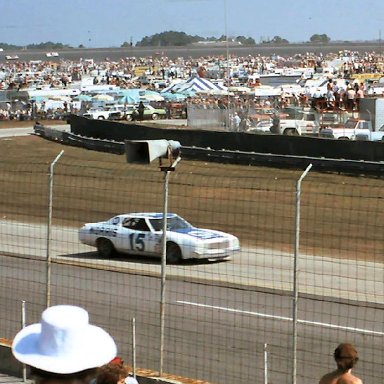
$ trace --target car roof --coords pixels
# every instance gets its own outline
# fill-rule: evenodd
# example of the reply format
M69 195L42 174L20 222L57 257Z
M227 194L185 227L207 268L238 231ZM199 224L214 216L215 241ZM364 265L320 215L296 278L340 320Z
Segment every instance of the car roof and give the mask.
M154 219L160 219L163 217L163 213L153 212L147 212L143 213L137 212L139 213L129 213L118 215L121 217L143 218ZM177 214L173 213L167 213L167 218L172 218L178 216Z

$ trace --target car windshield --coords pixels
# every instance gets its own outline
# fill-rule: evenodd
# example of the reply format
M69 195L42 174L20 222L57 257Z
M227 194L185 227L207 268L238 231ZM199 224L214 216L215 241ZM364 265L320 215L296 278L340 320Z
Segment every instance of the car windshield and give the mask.
M287 116L283 118L292 119L301 119L303 118L303 114L302 110L295 108L283 108L280 112L282 116L286 115Z
M185 220L178 216L173 216L175 217L168 217L167 220L167 229L169 230L173 230L191 228L192 226ZM160 218L152 218L151 217L150 222L155 231L161 231L163 226L163 221L162 217L158 217Z
M345 128L355 128L356 124L356 121L350 120L348 120L345 125Z

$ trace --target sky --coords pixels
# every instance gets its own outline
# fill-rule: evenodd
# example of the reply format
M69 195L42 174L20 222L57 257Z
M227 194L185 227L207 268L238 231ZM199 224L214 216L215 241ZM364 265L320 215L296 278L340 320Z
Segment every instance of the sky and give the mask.
M126 41L135 44L144 37L167 31L176 31L204 37L219 37L226 34L230 37L243 36L254 38L256 42L277 36L287 39L291 43L308 41L313 34L326 34L333 40L362 41L384 39L384 0L210 0L0 0L1 11L0 24L0 43L20 45L36 44L49 41L77 47L81 44L89 48L104 47L118 47Z

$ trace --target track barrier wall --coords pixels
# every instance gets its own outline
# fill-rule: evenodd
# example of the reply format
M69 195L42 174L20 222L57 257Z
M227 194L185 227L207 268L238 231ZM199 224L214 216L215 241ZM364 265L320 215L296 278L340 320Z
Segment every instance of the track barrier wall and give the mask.
M384 145L380 142L338 140L313 137L250 134L237 132L229 132L187 129L183 128L171 128L149 127L144 125L120 123L111 121L90 120L79 116L71 116L71 132L78 135L100 139L120 141L129 140L141 140L164 139L180 141L183 146L209 148L216 150L228 150L294 156L305 156L321 158L371 161L375 162L384 161Z

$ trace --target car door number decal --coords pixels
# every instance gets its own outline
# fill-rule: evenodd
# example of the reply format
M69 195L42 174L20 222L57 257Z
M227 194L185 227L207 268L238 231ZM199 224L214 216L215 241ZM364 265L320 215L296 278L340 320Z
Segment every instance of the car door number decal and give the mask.
M137 233L133 233L129 234L129 239L130 249L133 250L141 251L141 252L145 250L145 245L144 238L145 240L145 235L144 233L140 233L136 234Z

